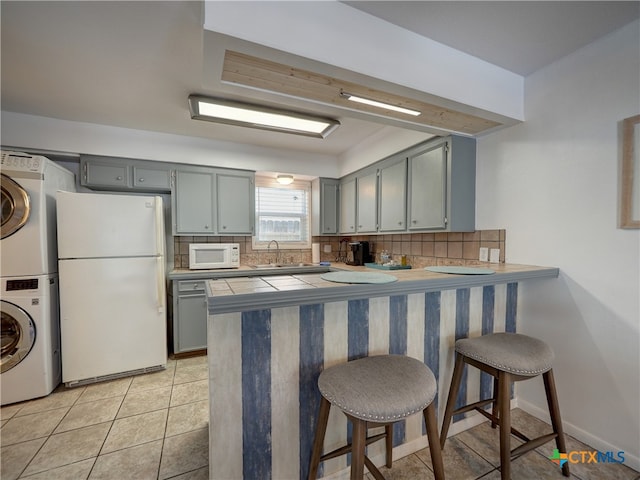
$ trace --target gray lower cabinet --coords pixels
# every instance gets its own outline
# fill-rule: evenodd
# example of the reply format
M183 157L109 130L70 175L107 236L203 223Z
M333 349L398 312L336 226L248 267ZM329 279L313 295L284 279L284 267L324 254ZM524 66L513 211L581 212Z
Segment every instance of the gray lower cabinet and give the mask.
M174 353L183 353L207 348L207 303L204 284L206 280L173 280L173 289L174 306L173 315L173 347Z
M172 194L173 235L252 235L254 230L255 206L255 172L240 170L203 168L187 168L175 170Z
M334 235L338 233L339 229L339 214L338 210L339 204L339 180L327 178L317 178L312 181L312 236L325 235Z
M158 193L170 192L171 165L166 163L124 158L88 155L82 155L80 161L80 185L97 190L124 191L134 191Z

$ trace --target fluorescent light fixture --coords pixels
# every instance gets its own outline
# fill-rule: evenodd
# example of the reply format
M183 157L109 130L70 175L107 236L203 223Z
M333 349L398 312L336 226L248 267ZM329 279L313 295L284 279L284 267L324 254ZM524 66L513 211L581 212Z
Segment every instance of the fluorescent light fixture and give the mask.
M303 114L230 100L203 97L192 94L189 98L191 118L201 120L234 125L275 131L302 135L320 138L325 138L341 124L336 120Z
M358 96L345 92L340 91L340 96L348 100L376 107L394 111L414 116L418 116L422 112L414 110L370 99Z
M277 182L283 185L288 185L292 183L293 183L294 179L293 175L281 174L276 177Z

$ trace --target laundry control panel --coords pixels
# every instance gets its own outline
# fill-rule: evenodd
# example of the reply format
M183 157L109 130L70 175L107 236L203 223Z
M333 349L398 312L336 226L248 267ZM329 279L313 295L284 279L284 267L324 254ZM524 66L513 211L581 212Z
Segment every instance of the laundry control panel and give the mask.
M1 161L2 168L8 168L25 171L39 171L42 163L42 157L14 153L2 152Z
M6 291L32 290L38 290L38 278L30 278L28 279L15 279L7 280L6 285Z

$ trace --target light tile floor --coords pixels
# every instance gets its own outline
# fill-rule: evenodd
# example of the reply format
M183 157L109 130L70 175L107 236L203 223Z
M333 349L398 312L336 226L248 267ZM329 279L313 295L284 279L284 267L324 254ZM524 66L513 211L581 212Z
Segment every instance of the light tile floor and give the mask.
M166 371L70 389L60 387L52 394L44 398L0 408L0 453L1 459L0 476L2 480L26 479L35 480L47 479L158 480L162 479L203 480L208 479L208 390L206 356L169 361ZM443 455L447 480L499 480L498 432L485 423L448 439ZM512 462L512 479L563 479L558 467L549 460L554 444L550 443ZM394 462L392 469L381 468L387 480L433 479L429 453L426 449ZM640 480L639 473L621 464L574 464L571 480ZM550 431L550 426L516 408L512 413L514 425L531 436ZM592 450L585 445L568 436L568 450Z

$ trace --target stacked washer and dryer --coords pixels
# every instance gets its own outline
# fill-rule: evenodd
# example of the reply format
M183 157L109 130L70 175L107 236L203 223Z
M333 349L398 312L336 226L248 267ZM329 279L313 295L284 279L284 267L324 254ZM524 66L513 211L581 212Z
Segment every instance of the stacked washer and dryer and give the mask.
M52 392L61 381L61 362L56 231L56 191L76 191L74 174L42 156L34 156L21 153L1 151L1 224L0 228L1 324L0 397L2 405L45 396Z

